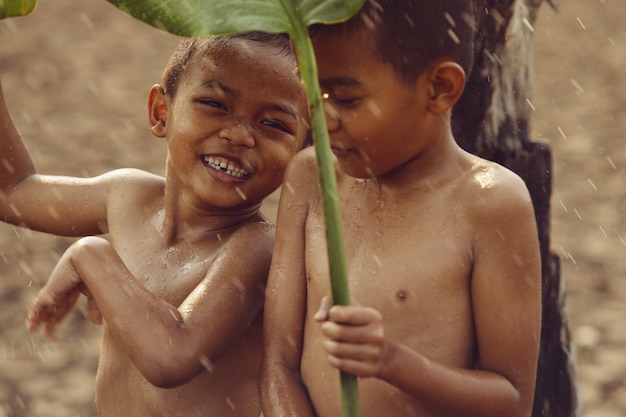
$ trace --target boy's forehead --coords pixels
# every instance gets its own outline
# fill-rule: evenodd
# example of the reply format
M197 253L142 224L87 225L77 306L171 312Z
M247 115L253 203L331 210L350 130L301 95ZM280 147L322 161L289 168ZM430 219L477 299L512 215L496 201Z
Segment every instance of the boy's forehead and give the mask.
M312 37L312 41L316 58L321 67L330 68L335 68L342 67L345 69L361 65L365 59L370 61L376 58L376 54L372 53L375 49L374 37L372 33L367 29L349 32L332 29L321 30Z

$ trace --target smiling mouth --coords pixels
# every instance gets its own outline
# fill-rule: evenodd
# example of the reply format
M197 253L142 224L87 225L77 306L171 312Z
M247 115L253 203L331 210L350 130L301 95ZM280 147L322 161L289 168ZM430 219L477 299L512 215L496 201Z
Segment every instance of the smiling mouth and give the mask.
M238 179L244 179L248 178L252 173L241 166L232 161L222 158L204 155L203 160L204 164L227 175L231 176Z

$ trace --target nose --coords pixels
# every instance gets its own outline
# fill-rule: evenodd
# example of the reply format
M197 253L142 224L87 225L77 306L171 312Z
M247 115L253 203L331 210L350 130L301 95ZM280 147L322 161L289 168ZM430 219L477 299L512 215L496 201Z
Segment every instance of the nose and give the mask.
M255 143L253 132L253 127L248 124L241 121L236 121L222 128L219 135L222 138L227 140L236 145L244 146L249 147L254 147Z
M324 107L325 116L327 125L328 132L333 132L338 130L340 126L340 122L339 115L336 109L332 105L332 104L325 100L323 103Z

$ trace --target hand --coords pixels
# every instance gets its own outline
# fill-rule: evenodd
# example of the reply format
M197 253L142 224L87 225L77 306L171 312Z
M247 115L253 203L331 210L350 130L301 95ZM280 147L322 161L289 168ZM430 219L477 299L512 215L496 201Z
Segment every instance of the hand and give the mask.
M44 334L47 339L53 339L57 326L67 315L75 305L81 293L81 287L82 281L74 267L71 258L74 246L72 246L65 253L56 266L46 284L39 292L34 301L27 316L26 325L29 331L34 331L41 325L45 325L45 329Z
M331 307L329 298L325 296L315 317L317 321L322 322L321 332L328 338L324 343L324 347L327 352L330 365L342 371L350 373L360 377L373 377L379 375L387 357L388 343L385 339L382 316L379 311L372 308L357 305L343 306L336 305Z
M81 282L80 287L81 292L86 296L87 300L87 304L88 316L92 323L99 325L102 324L102 315L100 310L93 296L85 284Z

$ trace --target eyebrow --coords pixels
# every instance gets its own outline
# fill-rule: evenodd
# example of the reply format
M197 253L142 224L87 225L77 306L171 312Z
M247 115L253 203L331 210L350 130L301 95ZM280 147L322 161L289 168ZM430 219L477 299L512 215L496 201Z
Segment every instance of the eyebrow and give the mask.
M228 86L215 79L209 79L202 83L202 87L220 90L227 94L232 96L239 97L240 95L239 91L234 88Z
M209 79L202 84L203 87L208 88L219 90L223 91L226 94L237 98L241 96L240 92L235 88L229 86L217 80L213 79ZM273 102L268 102L266 106L267 108L281 112L297 120L297 113L295 109L291 106L284 104Z
M320 84L324 85L333 86L343 86L358 85L362 83L359 80L353 77L347 76L337 76L333 77L324 78L319 80Z

